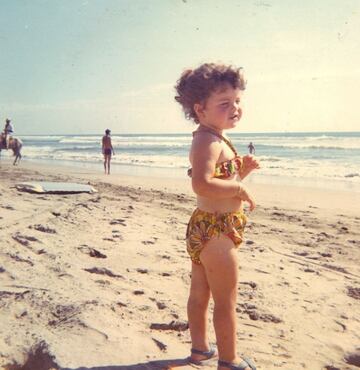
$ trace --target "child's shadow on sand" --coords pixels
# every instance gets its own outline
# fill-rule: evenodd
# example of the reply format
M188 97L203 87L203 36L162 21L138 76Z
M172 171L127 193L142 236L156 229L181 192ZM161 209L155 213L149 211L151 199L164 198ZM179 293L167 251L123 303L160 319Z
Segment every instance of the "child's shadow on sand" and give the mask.
M60 370L159 370L172 369L178 367L187 366L191 366L189 363L188 358L183 358L179 359L172 359L166 360L152 361L145 363L141 363L130 365L115 365L105 366L93 367L87 368L89 367L69 368L63 368Z

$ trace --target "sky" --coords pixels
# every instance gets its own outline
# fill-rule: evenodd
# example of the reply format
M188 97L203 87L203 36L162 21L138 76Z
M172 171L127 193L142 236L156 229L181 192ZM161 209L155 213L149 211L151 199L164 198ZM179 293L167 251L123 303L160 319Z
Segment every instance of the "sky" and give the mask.
M18 135L41 134L99 134L109 127L113 134L142 133L185 133L194 130L193 122L185 120L180 107L174 100L174 85L184 69L196 67L205 62L221 62L243 67L248 82L244 97L244 113L235 132L349 131L359 131L360 113L358 100L360 93L360 0L253 0L15 0L0 0L0 125L10 116Z

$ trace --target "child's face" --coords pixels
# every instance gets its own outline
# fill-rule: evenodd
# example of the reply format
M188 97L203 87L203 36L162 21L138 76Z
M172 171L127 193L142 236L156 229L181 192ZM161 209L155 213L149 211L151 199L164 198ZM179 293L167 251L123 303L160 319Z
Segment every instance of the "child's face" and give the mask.
M239 89L234 89L230 84L226 84L211 94L204 105L198 105L194 107L199 119L200 123L221 130L233 128L240 119L242 115L242 110L241 101L242 91Z

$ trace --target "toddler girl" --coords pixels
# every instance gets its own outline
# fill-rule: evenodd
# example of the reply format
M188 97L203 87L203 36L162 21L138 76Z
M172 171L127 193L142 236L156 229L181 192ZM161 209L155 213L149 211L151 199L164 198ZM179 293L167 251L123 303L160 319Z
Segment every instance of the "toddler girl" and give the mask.
M251 156L240 157L236 150L224 132L235 127L242 116L241 99L246 84L241 69L224 65L207 63L193 70L186 70L178 81L176 87L176 101L180 103L188 119L192 119L198 126L194 132L189 157L192 168L187 172L192 180L192 187L197 196L197 206L190 219L186 233L187 249L192 261L191 285L188 303L188 318L192 343L190 362L198 364L217 355L215 349L210 348L207 336L207 309L211 293L214 301L213 319L218 349L218 369L247 370L257 370L251 359L238 357L236 351L236 307L238 272L238 265L236 249L241 244L246 220L243 210L243 203L248 202L251 212L255 207L255 201L241 181L246 176L255 169L259 168L258 162Z

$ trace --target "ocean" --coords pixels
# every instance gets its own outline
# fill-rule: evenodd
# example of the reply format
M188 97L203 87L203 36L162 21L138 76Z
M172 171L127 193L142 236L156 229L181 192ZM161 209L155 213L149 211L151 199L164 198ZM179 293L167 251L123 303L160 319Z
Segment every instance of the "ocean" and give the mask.
M360 191L360 132L313 132L309 133L228 133L232 141L240 154L244 155L248 153L248 145L251 141L256 149L256 157L260 160L261 168L256 175L251 175L251 181L288 183L328 188L339 188ZM112 135L112 139L115 155L112 159L112 172L140 175L167 176L178 178L186 178L186 171L189 166L188 153L192 138L190 134L144 134ZM22 153L24 160L47 162L92 168L97 168L102 171L101 135L30 135L20 136L24 144Z

